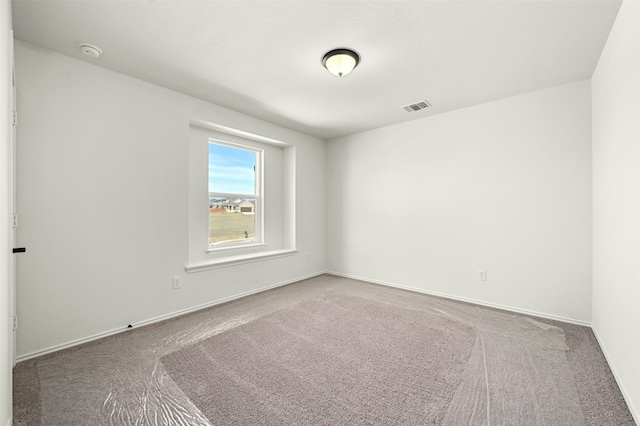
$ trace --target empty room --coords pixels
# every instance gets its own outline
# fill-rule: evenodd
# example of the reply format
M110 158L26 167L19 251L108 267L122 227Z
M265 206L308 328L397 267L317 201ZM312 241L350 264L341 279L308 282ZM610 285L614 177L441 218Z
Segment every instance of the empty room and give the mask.
M172 0L7 0L0 2L1 171L0 336L0 425L640 425L640 2L636 0L506 1Z

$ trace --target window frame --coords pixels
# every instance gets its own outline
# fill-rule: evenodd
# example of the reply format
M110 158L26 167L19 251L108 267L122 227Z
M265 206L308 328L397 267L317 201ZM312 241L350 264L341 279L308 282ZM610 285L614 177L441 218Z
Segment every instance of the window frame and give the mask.
M255 194L247 194L216 192L208 192L209 200L212 196L223 196L228 199L241 198L249 198L254 199L254 235L253 239L246 241L233 240L216 243L210 242L206 252L216 252L227 249L231 249L243 247L255 247L265 244L264 231L264 150L259 148L213 137L208 137L208 144L215 144L231 148L249 151L255 153L255 172L254 190ZM209 232L208 241L210 237L210 223L206 230Z
M185 271L189 274L280 258L295 255L298 251L296 247L296 193L297 189L296 156L297 148L295 144L200 119L190 118L188 129L188 171L187 200L188 204L187 251ZM244 146L264 149L263 186L262 202L263 214L261 224L264 237L262 243L207 250L210 242L208 234L209 207L208 184L208 165L207 146L210 138L238 144Z

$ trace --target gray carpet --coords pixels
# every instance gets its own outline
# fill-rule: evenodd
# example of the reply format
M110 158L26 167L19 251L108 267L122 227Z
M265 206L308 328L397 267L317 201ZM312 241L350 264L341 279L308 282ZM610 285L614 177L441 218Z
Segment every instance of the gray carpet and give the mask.
M475 331L470 327L429 313L406 310L356 297L328 295L299 303L200 342L162 358L162 362L172 378L213 424L271 425L400 424L441 424L461 378L475 340Z
M149 326L131 329L127 332L19 363L14 370L14 426L65 425L199 425L275 423L274 417L288 423L304 414L303 424L368 424L510 425L631 426L635 424L590 328L498 310L329 275L324 275ZM184 367L189 350L207 354L223 368L212 367L212 361L188 361L198 374ZM256 402L250 408L243 405L245 399ZM220 380L221 385L212 387L210 381ZM354 303L367 308L354 309L349 303ZM445 347L459 344L460 351ZM254 333L267 324L269 329ZM321 340L321 348L311 349Z

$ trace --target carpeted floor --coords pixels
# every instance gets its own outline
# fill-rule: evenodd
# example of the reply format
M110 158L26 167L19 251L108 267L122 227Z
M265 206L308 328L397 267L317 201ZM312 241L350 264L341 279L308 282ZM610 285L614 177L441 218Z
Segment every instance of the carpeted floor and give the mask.
M20 363L14 371L14 425L167 425L286 424L587 425L635 425L590 328L525 316L333 276L325 275L245 298L196 313Z
M169 375L213 424L259 424L282 425L320 424L440 424L455 393L475 341L475 332L471 327L425 312L416 312L350 296L327 295L296 304L163 357L162 361Z

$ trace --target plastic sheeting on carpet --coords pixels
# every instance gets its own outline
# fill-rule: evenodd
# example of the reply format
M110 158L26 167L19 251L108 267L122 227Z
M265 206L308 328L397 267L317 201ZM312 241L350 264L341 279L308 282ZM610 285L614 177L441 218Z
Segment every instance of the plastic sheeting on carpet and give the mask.
M202 311L156 325L133 330L102 341L47 357L37 363L41 394L41 419L43 425L80 424L111 425L207 425L211 424L168 375L160 361L161 357L243 324L297 303L323 294L350 295L411 310L428 312L471 327L475 330L476 338L471 355L442 424L447 425L471 424L476 425L516 424L521 425L586 424L572 373L565 354L568 349L562 329L518 315L434 297L340 278L323 276Z
M473 328L432 313L405 309L353 296L328 294L298 303L163 357L162 361L168 373L213 424L279 425L441 424L467 364L476 336Z

